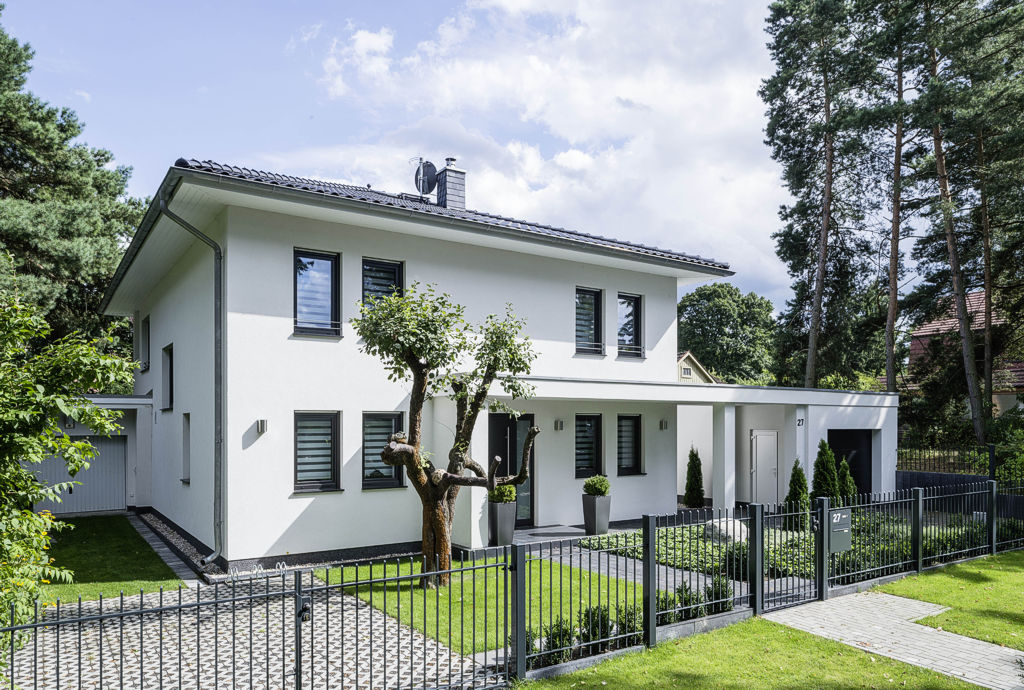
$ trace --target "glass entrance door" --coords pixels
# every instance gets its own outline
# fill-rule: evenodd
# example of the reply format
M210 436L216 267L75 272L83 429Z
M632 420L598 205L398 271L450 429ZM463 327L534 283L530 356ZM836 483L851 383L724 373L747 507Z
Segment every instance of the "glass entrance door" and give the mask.
M532 414L521 414L517 419L506 413L490 413L489 418L489 458L500 457L501 461L497 471L499 475L513 475L518 473L524 447L529 429L535 422ZM532 526L534 513L532 484L534 480L534 449L530 451L530 472L528 480L517 487L517 498L516 523L517 527Z

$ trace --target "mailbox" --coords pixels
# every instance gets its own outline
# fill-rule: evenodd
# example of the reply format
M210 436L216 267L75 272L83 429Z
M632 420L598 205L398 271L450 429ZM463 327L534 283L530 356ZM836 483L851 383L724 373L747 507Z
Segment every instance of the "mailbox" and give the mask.
M829 510L829 552L834 553L849 551L852 547L852 523L851 512L849 508L838 508Z

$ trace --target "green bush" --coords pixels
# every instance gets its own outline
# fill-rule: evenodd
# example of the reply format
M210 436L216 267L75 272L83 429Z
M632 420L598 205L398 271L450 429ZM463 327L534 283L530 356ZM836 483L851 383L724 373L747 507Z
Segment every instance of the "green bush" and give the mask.
M997 541L1004 542L1018 540L1024 540L1024 521L1012 518L997 519Z
M585 480L583 487L584 494L595 496L602 496L610 494L610 484L606 476L600 475L595 475Z
M488 501L494 503L514 503L516 500L516 488L514 484L498 485L488 492Z
M823 438L819 444L818 452L815 461L812 481L811 500L826 497L834 502L839 498L840 490L838 479L836 462L833 451Z
M572 656L572 647L576 638L576 629L569 620L560 618L544 629L544 649L546 653L541 657L546 665L561 663L570 660Z
M720 575L714 575L709 583L706 584L704 590L704 597L707 604L707 611L709 615L733 610L734 606L733 595L733 587L730 580Z
M680 619L685 621L704 617L708 614L704 603L705 599L703 593L699 590L691 590L688 583L683 583L676 591L676 595L679 605L684 608L680 613Z
M631 606L619 606L616 611L616 635L628 635L622 639L621 643L628 646L636 644L640 642L642 638L643 622L643 612L640 606L635 605Z
M703 508L705 504L701 461L697 450L691 446L688 458L686 482L685 486L684 503L688 508Z
M607 648L607 638L611 636L612 624L612 616L608 605L590 606L580 611L579 616L579 640L584 643L590 642L590 653L597 653Z
M786 528L792 530L804 530L808 524L810 503L807 479L797 457L790 476L789 489L785 501L787 511L799 514L786 519Z
M674 623L680 621L680 612L675 610L679 606L678 599L675 593L659 590L656 596L656 610L658 611L657 620L657 625L664 625Z
M996 469L995 478L1001 485L1014 485L1024 483L1024 451L1022 451L1008 458Z
M837 477L839 489L839 497L843 505L853 505L856 499L857 493L857 488L852 476L848 462L846 457L844 456L839 464Z

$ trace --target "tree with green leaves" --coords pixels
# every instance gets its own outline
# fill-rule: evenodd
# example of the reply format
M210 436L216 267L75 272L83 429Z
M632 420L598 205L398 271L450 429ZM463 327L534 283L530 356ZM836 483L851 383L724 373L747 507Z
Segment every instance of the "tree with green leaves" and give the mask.
M678 319L678 348L680 352L688 350L705 366L727 383L767 384L772 368L772 356L775 326L772 305L769 300L752 292L744 295L734 284L719 282L700 286L680 300L677 307Z
M25 89L33 55L32 49L0 29L0 249L13 255L15 263L0 270L0 288L12 289L15 273L21 298L34 306L51 323L50 339L58 339L78 330L95 339L114 322L98 313L101 296L122 255L122 248L145 212L142 200L127 197L126 188L131 169L123 166L112 169L113 153L76 142L84 130L72 109L53 107ZM120 326L121 339L127 340L127 328ZM131 354L130 341L122 354Z
M478 419L484 408L517 413L500 398L489 397L494 384L512 401L532 396L532 387L520 379L529 372L535 354L528 338L522 334L525 325L508 304L503 318L491 314L481 324L471 325L464 318L464 307L454 302L449 294L438 294L433 286L420 287L415 284L404 292L366 299L360 306L360 315L351 322L361 341L361 350L381 359L390 380L410 383L408 429L392 435L380 456L387 465L402 467L422 504L422 548L424 572L441 572L438 576L424 580L428 586L448 584L451 553L451 528L455 514L456 500L461 487L480 487L492 490L497 486L524 483L528 478L530 452L540 428L532 427L527 434L517 475L496 476L499 460L493 459L488 468L469 455L470 442ZM424 403L436 394L449 394L456 406L454 437L444 467L435 466L429 453L422 446L422 418Z
M851 0L777 0L770 5L767 26L769 50L777 70L762 84L760 95L769 108L765 142L771 146L773 158L783 165L783 182L795 200L779 211L784 227L775 234L779 256L787 264L794 281L794 294L780 323L789 340L783 340L783 353L788 357L801 352L804 365L803 386L815 387L819 373L819 338L823 333L833 335L829 347L839 348L856 340L843 341L841 327L851 322L848 312L866 253L858 232L863 215L860 167L866 151L861 130L851 125L851 116L860 106L857 89L866 69L863 52L858 50ZM791 339L806 335L806 348L798 348Z
M70 581L71 573L53 562L47 551L52 534L66 526L47 511L34 512L34 505L46 501L57 501L76 481L47 485L38 480L33 467L50 458L61 458L72 477L86 469L96 450L85 440L66 435L59 424L64 416L100 435L113 434L119 427L116 421L119 412L99 408L83 395L131 379L132 366L130 361L102 353L98 343L74 334L52 341L48 324L17 293L0 291L0 488L0 628L24 620L30 615L41 585L49 581ZM14 643L9 636L0 635L0 647Z
M690 508L703 508L705 504L705 498L703 481L701 460L696 449L691 446L688 457L686 481L685 487L684 500L685 505Z
M797 457L791 472L788 490L784 503L787 511L803 513L800 517L789 521L791 529L804 529L807 524L808 514L810 507L807 477Z
M813 469L811 496L812 501L826 496L834 503L840 498L840 488L836 460L832 449L823 438L819 443L818 450Z

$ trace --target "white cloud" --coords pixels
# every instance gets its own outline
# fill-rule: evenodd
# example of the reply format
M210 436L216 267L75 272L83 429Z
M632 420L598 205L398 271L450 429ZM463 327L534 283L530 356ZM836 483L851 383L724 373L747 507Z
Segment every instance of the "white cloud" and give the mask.
M76 90L72 93L87 102L91 102L93 96L89 92L82 90Z
M296 35L291 36L285 46L285 53L289 54L293 53L300 43L305 45L316 39L319 35L324 25L323 21L311 25L300 27L297 37Z
M362 111L368 124L361 143L267 154L266 160L291 171L349 180L397 191L412 189L408 157L421 154L438 161L452 153L469 172L466 197L474 208L670 248L730 262L744 288L759 290L781 304L789 281L775 255L770 233L778 227L777 208L785 199L776 168L763 144L764 107L755 92L771 68L764 45L763 4L707 1L635 3L474 0L425 36L404 36L399 50L391 27L354 28L335 38L321 65L320 86L340 107Z

